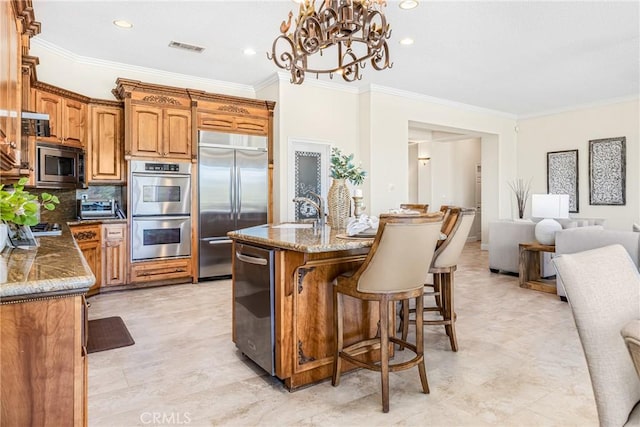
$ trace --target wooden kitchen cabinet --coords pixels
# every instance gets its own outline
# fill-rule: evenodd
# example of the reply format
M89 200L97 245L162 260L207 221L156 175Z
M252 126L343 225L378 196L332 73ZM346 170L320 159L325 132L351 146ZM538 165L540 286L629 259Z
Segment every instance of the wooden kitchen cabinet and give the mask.
M123 148L123 111L121 106L114 102L114 106L96 105L89 105L89 133L87 153L89 159L88 184L106 183L113 184L122 184L126 182L125 166Z
M0 7L0 170L7 171L19 165L20 157L19 149L21 136L20 116L21 112L21 93L20 89L21 67L21 46L20 27L14 11L13 2L1 2Z
M36 112L49 114L50 137L38 137L39 141L72 146L83 149L87 138L87 104L88 98L80 96L74 98L72 92L66 91L37 81L33 90L33 107Z
M102 283L101 274L102 270L101 263L101 224L92 224L90 225L84 225L70 226L71 231L87 263L91 269L96 279L95 284L88 290L88 296L98 292Z
M190 110L167 108L134 103L131 107L131 156L159 157L180 158L191 159L191 154L192 133L191 126L191 114Z
M137 157L179 159L186 159L191 160L194 156L192 143L194 130L192 126L192 110L194 106L187 89L181 89L118 78L116 87L113 92L118 99L124 102L125 118L125 158Z
M0 341L2 345L2 356L0 360L0 377L3 390L0 417L3 425L12 426L87 426L87 309L84 296L75 294L61 297L38 298L12 303L0 304Z
M127 281L126 279L127 267L127 231L126 224L102 224L102 231L103 240L102 245L102 286L108 286L126 285Z

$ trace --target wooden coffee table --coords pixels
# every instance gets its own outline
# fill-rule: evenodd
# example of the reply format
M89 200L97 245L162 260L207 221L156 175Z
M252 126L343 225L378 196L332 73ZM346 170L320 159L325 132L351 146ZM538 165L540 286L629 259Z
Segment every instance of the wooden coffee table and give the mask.
M549 293L557 293L555 280L547 279L542 279L540 275L540 252L546 252L555 253L555 245L544 245L537 242L519 243L519 286L523 288L531 289Z

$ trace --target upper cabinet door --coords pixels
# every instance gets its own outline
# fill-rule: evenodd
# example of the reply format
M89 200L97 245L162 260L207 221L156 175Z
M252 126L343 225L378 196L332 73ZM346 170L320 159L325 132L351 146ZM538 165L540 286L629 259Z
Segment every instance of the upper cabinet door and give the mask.
M39 137L39 141L44 141L61 144L63 138L62 115L62 99L60 96L37 90L34 90L35 94L35 111L39 113L49 114L49 119L50 137Z
M163 155L162 139L163 127L163 109L161 108L143 105L131 105L131 155L158 157Z
M162 155L166 157L191 159L191 139L192 134L191 123L191 110L169 109L165 109L164 114L164 146Z
M122 109L117 107L91 106L91 112L90 123L89 154L91 161L90 182L101 181L105 181L124 182L123 166L124 160L123 156L122 125Z
M62 108L62 125L63 129L62 133L63 139L63 143L67 145L71 145L79 147L83 147L84 141L86 141L86 124L87 106L85 103L69 99L63 99Z

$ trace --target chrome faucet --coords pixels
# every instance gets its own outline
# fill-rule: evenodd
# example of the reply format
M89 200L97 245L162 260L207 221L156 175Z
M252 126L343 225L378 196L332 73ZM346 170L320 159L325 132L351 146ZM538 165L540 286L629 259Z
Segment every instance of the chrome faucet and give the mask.
M318 225L323 226L325 222L324 203L322 197L314 192L308 191L307 194L311 195L317 199L317 203L313 200L307 197L295 197L293 200L294 203L307 203L314 207L318 214Z

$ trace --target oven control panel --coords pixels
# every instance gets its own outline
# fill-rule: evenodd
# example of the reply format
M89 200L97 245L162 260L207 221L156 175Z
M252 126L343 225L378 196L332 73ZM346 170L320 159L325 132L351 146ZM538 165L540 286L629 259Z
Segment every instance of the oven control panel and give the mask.
M136 173L143 174L154 174L158 175L167 174L178 174L191 175L191 162L181 162L181 161L169 163L138 160L133 160L130 165L131 171L135 176Z
M145 163L145 170L148 171L174 172L180 172L180 165L176 164L162 163Z

